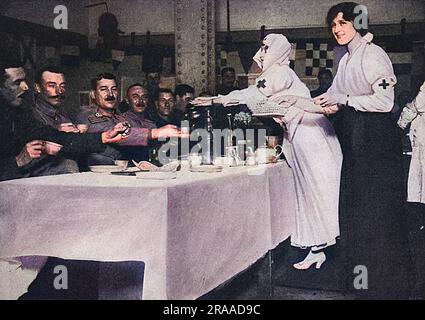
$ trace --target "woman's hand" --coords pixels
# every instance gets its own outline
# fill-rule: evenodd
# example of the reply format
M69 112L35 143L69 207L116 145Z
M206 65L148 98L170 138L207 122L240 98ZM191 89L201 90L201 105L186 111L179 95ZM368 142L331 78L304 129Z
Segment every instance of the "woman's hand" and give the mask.
M322 109L325 115L329 116L330 115L337 113L339 110L339 109L338 105L332 105L334 106L323 107Z
M325 107L333 106L339 104L346 105L348 100L348 96L344 94L331 94L327 92L319 96L314 99L315 104L320 106Z
M199 97L194 99L191 103L192 105L199 106L210 106L214 104L221 104L225 107L230 106L234 106L240 104L240 101L234 98L233 98L229 95L218 95L220 96L208 97Z
M272 99L277 102L281 105L287 108L294 107L296 107L306 112L323 114L324 112L321 107L315 104L311 98L300 97L298 96L286 95L288 96L282 96Z

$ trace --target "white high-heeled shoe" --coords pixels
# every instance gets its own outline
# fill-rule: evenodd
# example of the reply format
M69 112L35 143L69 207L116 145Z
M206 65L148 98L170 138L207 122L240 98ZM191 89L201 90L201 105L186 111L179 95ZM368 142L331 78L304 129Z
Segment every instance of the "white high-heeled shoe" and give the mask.
M316 264L316 269L319 269L326 260L326 256L324 252L322 251L318 253L314 253L310 251L306 258L302 261L293 265L293 267L299 270L306 270L310 268L313 264Z

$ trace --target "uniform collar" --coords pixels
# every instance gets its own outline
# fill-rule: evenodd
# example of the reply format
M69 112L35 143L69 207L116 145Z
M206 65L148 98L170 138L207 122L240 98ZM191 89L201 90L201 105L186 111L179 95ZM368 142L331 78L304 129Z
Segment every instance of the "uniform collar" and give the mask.
M348 43L347 47L350 54L350 55L354 53L354 52L362 43L362 39L361 35L357 32L353 39Z
M44 114L52 118L56 118L60 113L58 109L52 106L39 96L38 96L36 100L36 108L42 112Z
M132 110L130 110L127 112L136 117L144 120L147 119L147 115L146 110L140 113L135 112Z
M112 118L118 114L119 114L117 110L115 109L111 110L111 112L106 111L103 109L97 106L96 113L96 117L100 117L98 118L105 117Z

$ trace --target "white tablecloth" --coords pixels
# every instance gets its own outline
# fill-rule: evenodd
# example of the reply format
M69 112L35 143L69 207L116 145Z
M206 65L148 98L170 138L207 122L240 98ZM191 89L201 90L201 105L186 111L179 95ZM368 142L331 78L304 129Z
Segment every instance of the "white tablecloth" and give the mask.
M53 256L68 259L107 261L145 261L144 299L195 299L208 292L253 264L268 251L290 236L294 225L295 203L291 170L284 163L253 168L228 168L222 173L199 173L179 172L176 180L144 180L131 177L86 173L15 180L0 183L0 257L37 256Z

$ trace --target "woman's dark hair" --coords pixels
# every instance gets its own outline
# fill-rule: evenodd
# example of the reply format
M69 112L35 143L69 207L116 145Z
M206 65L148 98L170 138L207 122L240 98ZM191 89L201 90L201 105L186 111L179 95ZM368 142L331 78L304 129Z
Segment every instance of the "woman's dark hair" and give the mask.
M347 21L355 22L355 19L361 14L365 14L360 10L356 10L356 8L361 5L360 4L353 2L344 2L336 5L330 8L328 12L326 20L329 27L330 28L332 28L332 25L333 21L337 16L341 11L343 15L343 19ZM362 35L366 34L367 33L367 29L363 28L358 28L354 22L354 28Z
M330 8L327 15L327 23L329 27L331 27L334 19L335 19L338 14L338 13L342 12L344 20L349 21L354 21L358 14L354 14L355 8L360 4L358 4L354 2L344 2L336 5Z

